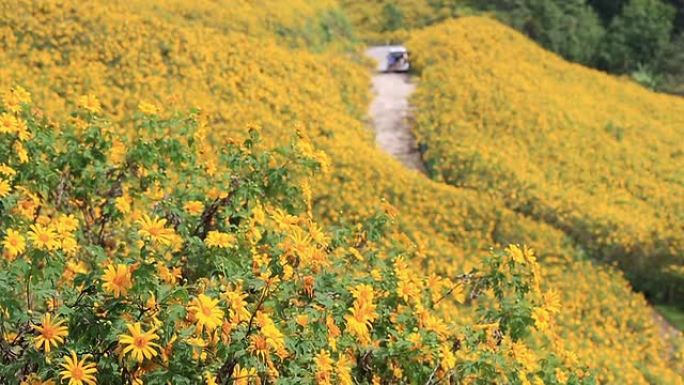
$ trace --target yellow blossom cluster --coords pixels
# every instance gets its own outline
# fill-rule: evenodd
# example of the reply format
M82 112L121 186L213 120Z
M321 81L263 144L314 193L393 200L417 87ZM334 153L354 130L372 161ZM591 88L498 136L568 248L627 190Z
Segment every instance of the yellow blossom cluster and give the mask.
M369 332L373 322L377 318L376 309L376 305L373 304L374 298L373 288L368 285L361 284L351 289L351 292L355 299L353 307L349 309L349 314L345 316L347 330L348 330L363 344L369 344L371 340Z
M83 103L75 114L84 113L89 126L85 131L66 122L58 129L34 118L33 106L23 102L21 116L35 135L27 146L32 159L31 166L18 167L21 161L4 152L0 154L9 167L16 167L16 189L2 201L9 209L2 211L2 234L28 234L31 244L21 253L1 261L4 273L29 283L25 286L0 281L0 292L17 303L1 309L2 340L14 353L1 359L0 376L8 384L58 380L73 385L108 383L142 383L164 379L188 381L201 377L208 383L250 384L257 376L273 383L281 377L302 375L302 368L316 367L309 381L354 384L353 361L366 347L394 353L380 337L405 331L407 321L398 321L398 312L412 321L419 313L406 312L388 292L376 297L382 283L391 284L391 263L375 255L389 252L378 242L389 217L382 211L358 226L337 228L333 235L311 217L311 196L298 189L311 176L289 167L300 166L320 171L321 165L301 156L298 140L278 152L263 152L253 146L259 137L253 132L240 145L230 144L220 155L231 167L219 165L217 176L191 160L202 150L179 135L167 136L170 126L190 131L201 128L195 117L161 120L155 116L140 117L135 123L148 134L132 140L124 155L125 165L110 162L105 153L112 144L105 121ZM390 368L393 377L425 375L408 369L411 365L426 371L433 358L434 347L426 344L403 355L421 359L393 359ZM83 161L81 170L68 175L69 188L60 192L64 170L55 167L89 151L96 148L100 155ZM40 199L39 216L14 215L11 209L21 205L26 190ZM448 323L426 307L420 316L438 326ZM443 343L455 334L449 330L434 337L428 325L422 333ZM205 209L200 217L184 209L188 202L199 201ZM66 236L76 238L78 254L61 245ZM127 194L131 210L122 212L115 197ZM355 260L373 259L373 275ZM331 340L333 354L318 353ZM385 371L383 359L371 364ZM326 362L337 362L334 371L326 368ZM455 366L440 375L451 376ZM7 134L1 141L17 140ZM231 247L223 247L227 235ZM434 298L427 287L425 297ZM381 270L390 273L384 281ZM377 229L368 235L364 228ZM27 365L18 372L14 367Z
M28 247L49 252L59 250L72 255L78 251L78 244L75 238L74 231L79 228L78 220L72 215L61 215L55 218L50 218L46 216L40 216L36 219L36 223L30 226L29 231L24 235L14 229L7 229L6 233L2 241L4 257L11 260L24 253ZM24 211L22 210L17 210L18 214L24 213L29 215L27 218L33 219L33 210Z

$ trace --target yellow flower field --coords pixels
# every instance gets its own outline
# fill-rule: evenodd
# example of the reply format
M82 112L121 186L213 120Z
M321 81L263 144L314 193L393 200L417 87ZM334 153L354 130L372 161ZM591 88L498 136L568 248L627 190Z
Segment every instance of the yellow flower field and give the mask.
M488 18L464 18L415 33L410 44L421 72L419 88L414 100L418 109L416 131L419 141L427 145L425 156L435 177L452 185L466 187L495 195L505 202L506 207L563 231L592 256L602 261L619 263L637 288L660 300L681 301L684 295L681 289L684 241L681 230L684 220L684 161L682 157L684 128L684 102L681 98L653 93L627 80L620 79L567 62L535 45L522 35Z
M369 69L345 34L314 39L310 27L336 31L336 3L313 1L177 1L143 2L9 0L0 6L0 123L16 149L0 152L9 165L0 169L0 199L13 205L12 222L1 223L3 268L26 280L25 260L46 260L53 278L38 281L40 302L20 287L4 288L3 297L20 299L4 306L1 345L17 340L31 363L13 371L8 383L42 384L96 376L98 383L118 383L122 375L133 383L164 384L175 363L177 383L276 383L423 383L431 375L447 377L459 372L464 382L577 384L581 383L682 384L682 340L663 338L643 296L634 292L618 270L588 262L563 229L518 209L508 195L493 194L486 188L443 184L406 169L378 149L363 120L368 103ZM104 149L89 161L98 162L80 180L93 180L81 193L94 199L90 202L53 193L67 190L52 164L53 157L71 162L69 145L86 152L88 145ZM425 48L419 62L425 70L418 106L433 92L429 76L430 50ZM111 187L116 170L126 170L131 158L145 164ZM419 33L414 43L417 51L426 39L446 39L438 28ZM201 223L224 202L229 208L212 228ZM507 30L488 20L467 21L513 39ZM96 320L98 335L81 334L78 319ZM437 148L423 128L428 110L420 110L420 139ZM234 187L235 178L253 183L253 189ZM30 183L37 175L45 178L43 188ZM454 101L446 98L441 103L447 111ZM69 309L84 300L90 307ZM485 281L490 291L472 286ZM230 198L238 190L244 199Z

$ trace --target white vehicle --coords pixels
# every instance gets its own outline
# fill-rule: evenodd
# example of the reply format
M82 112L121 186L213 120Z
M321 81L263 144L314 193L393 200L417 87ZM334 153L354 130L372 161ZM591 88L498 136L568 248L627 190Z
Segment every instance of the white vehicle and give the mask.
M386 61L386 72L405 72L409 71L410 67L409 58L408 52L406 48L402 46L390 46L388 50Z

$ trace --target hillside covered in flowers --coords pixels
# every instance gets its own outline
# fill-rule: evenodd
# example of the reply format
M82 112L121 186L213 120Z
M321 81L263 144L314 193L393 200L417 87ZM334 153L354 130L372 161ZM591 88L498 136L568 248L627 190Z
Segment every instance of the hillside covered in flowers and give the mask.
M416 33L410 43L421 71L419 91L416 96L417 116L416 132L419 141L427 145L425 156L435 177L450 184L488 192L500 197L510 209L564 231L591 256L602 261L615 262L625 270L636 287L657 299L681 303L684 298L684 241L681 230L684 223L684 165L682 137L684 133L684 99L651 92L630 81L619 79L567 62L536 46L520 34L491 20L482 18L463 18Z
M343 12L334 1L135 1L125 2L57 0L46 1L10 0L0 5L0 236L2 243L0 286L0 382L11 384L370 384L506 383L517 384L681 384L682 380L682 338L663 333L644 297L635 292L619 270L587 259L587 245L557 224L519 209L498 187L439 182L408 170L377 148L364 121L369 99L370 66L362 59ZM448 44L420 46L445 35L438 29L422 31L413 42L422 71L417 128L434 168L452 157L428 136L427 94L446 96L433 113L457 108L460 98L447 99L450 82L430 82L430 67L453 51ZM457 20L452 28L490 31L494 39L524 40L488 19ZM530 107L518 111L521 122L541 116ZM462 41L478 45L479 34L463 33ZM511 150L502 143L493 143L490 152ZM659 98L632 85L637 96ZM531 63L519 70L540 71ZM449 137L435 127L435 137Z

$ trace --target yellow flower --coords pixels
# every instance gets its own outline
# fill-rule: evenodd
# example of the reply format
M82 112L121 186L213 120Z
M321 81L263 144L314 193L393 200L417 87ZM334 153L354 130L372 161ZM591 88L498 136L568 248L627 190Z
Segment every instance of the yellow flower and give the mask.
M15 153L19 159L20 163L27 163L29 159L28 153L24 146L23 146L21 142L18 141L13 144L13 149Z
M25 241L24 237L20 235L20 233L12 229L8 229L2 243L5 251L9 257L14 258L18 255L24 252L25 248Z
M65 357L64 362L60 365L65 369L60 372L60 375L63 381L69 380L68 381L67 385L96 385L96 379L94 375L98 372L94 363L87 363L87 357L85 357L81 360L79 360L75 352L71 350L71 356Z
M560 368L556 368L555 371L555 375L557 379L560 384L564 384L567 383L568 379L568 375L561 369Z
M212 298L204 294L199 294L189 305L188 310L196 322L198 332L200 333L205 329L210 332L222 324L222 320L224 313L218 306L218 300Z
M269 345L267 339L264 335L258 334L250 336L250 344L248 348L249 352L256 357L260 358L262 361L266 361L266 357L268 357L269 353Z
M104 290L114 295L115 298L119 298L122 295L126 295L128 291L132 286L131 268L123 264L118 264L116 267L112 264L107 266L105 273L102 278L104 282L102 286Z
M538 330L543 331L547 330L549 326L550 316L548 310L541 307L537 307L532 310L532 317L535 323L535 326Z
M39 333L34 342L36 349L43 349L46 353L50 353L51 347L57 347L59 344L64 342L64 337L68 336L68 328L62 325L64 321L56 318L53 320L50 313L46 313L43 318L40 326L36 325L33 326L34 331Z
M28 220L33 220L35 214L37 209L40 205L41 201L38 196L27 191L23 190L24 196L21 200L19 200L15 209L16 213Z
M199 337L187 338L187 343L191 346L193 346L193 355L194 359L203 361L206 357L206 353L204 350L208 344L203 338Z
M152 341L159 339L158 335L155 333L155 329L152 329L146 332L143 331L140 323L128 324L126 326L130 334L123 334L119 335L119 343L124 346L122 353L125 355L130 353L134 360L141 362L145 359L150 359L158 355L158 351L154 349L161 348L158 344Z
M232 374L233 381L233 385L247 385L252 382L251 379L256 376L256 371L254 368L246 369L248 368L243 368L237 363Z
M361 343L366 344L370 343L370 331L373 322L377 316L375 312L376 306L372 303L374 298L373 288L369 285L361 284L351 290L352 294L355 298L353 307L349 309L350 314L345 315L345 319L348 331L358 339Z
M60 247L60 243L58 239L55 231L52 227L36 224L30 226L31 231L28 232L28 237L31 241L33 246L39 249L46 250L54 250Z
M140 236L146 238L164 245L169 245L173 242L175 233L173 229L166 228L166 219L151 218L147 214L143 214L142 218L138 222L141 227L138 232Z
M300 314L295 317L295 319L296 323L301 326L305 328L309 323L309 319L307 314Z
M302 278L304 293L311 298L313 298L315 285L315 277L313 276L308 275Z
M69 255L73 255L77 252L79 248L77 240L74 237L70 236L65 236L61 241L61 248L65 253Z
M161 350L160 355L161 360L166 364L167 364L173 352L174 345L178 338L176 334L174 333L171 338Z
M35 220L36 223L45 226L47 226L51 224L52 220L49 216L43 215L39 215ZM56 231L57 230L56 227L54 227L52 228Z
M313 241L319 245L323 247L327 247L330 241L330 237L326 234L321 226L313 222L309 222L309 233Z
M409 279L399 279L397 283L397 295L401 298L407 303L414 303L420 301L420 288L413 280Z
M204 374L206 385L216 385L218 384L216 378L212 373L207 371Z
M288 354L285 344L283 333L279 330L273 320L265 313L259 312L256 317L257 323L261 328L261 332L266 338L268 344L276 353L281 358L285 358Z
M352 247L348 249L352 255L353 256L354 256L356 260L360 262L364 261L365 257L364 259L363 255L355 248Z
M18 126L18 122L17 118L12 115L8 113L4 113L0 115L0 134L6 133L9 134L17 132Z
M224 299L228 302L229 308L229 313L231 321L235 323L245 322L249 319L251 315L247 308L247 300L248 295L242 291L240 287L238 287L234 290L226 291L223 295Z
M182 276L182 272L180 268L174 267L170 268L162 262L157 262L156 264L157 272L160 278L165 282L172 285L176 283Z
M235 241L235 237L231 234L221 232L217 231L209 231L204 241L206 245L210 247L227 248L232 246Z
M78 98L77 103L79 108L81 108L91 113L101 113L101 106L99 101L97 97L91 94L87 94L89 95L84 95Z
M333 362L328 351L322 349L314 358L314 362L316 370L315 375L316 383L319 385L330 385L333 368L332 367Z
M532 385L527 376L528 376L527 374L523 372L519 372L518 374L521 385Z
M25 141L31 138L32 136L25 121L21 119L18 119L17 122L16 132L17 136L20 141Z
M56 231L60 234L72 233L77 230L79 226L79 222L77 218L72 214L70 215L62 215L57 218L55 226Z
M149 187L148 188L145 192L145 196L155 201L159 201L163 199L167 192L166 191L166 187L162 186L159 181L155 181L153 185Z
M342 385L354 385L355 383L352 376L351 369L353 364L351 359L347 355L341 354L337 362L336 371L338 376L339 384Z
M270 211L271 218L275 221L277 226L279 230L283 231L287 231L290 227L296 225L301 220L297 217L289 214L279 209L274 209Z
M15 175L16 175L16 170L3 163L0 163L0 174L4 175L11 178L12 177Z
M5 106L8 110L14 113L19 112L22 104L27 104L31 102L31 96L23 87L17 86L4 92L2 99Z
M252 219L254 223L260 225L264 224L265 220L265 213L262 206L260 205L256 205L252 210Z
M545 306L548 311L555 314L559 313L561 309L560 297L557 291L552 289L544 293L543 297Z
M87 265L82 261L77 261L69 260L66 264L65 269L63 273L63 277L68 281L72 281L75 276L79 274L86 274L89 270Z
M6 179L0 178L0 198L3 198L10 194L12 188L10 184Z
M157 114L158 110L157 106L151 103L144 101L140 101L138 105L138 108L142 113L150 115Z
M113 139L111 147L109 151L109 161L116 165L121 164L125 160L127 153L127 149L125 143L117 139Z
M20 385L55 385L55 384L54 380L44 380L46 381L41 380L39 376L35 374L30 374L29 376L20 383Z
M123 195L121 196L116 198L115 201L115 206L121 213L126 214L130 213L131 209L131 202L132 204L130 197L127 195Z
M215 187L213 187L208 191L207 192L207 197L211 200L223 199L227 197L228 193L220 190Z
M510 347L510 353L517 362L521 364L525 372L534 372L538 370L539 366L534 352L529 349L525 344L519 341L511 342L508 338L504 341L504 345L505 345Z
M525 263L525 258L523 253L519 246L512 244L508 246L507 250L508 254L514 262L521 264Z
M458 303L464 304L467 296L464 285L462 283L458 283L453 288L451 295Z
M412 343L412 349L418 349L422 348L423 344L422 339L420 333L414 332L407 337L407 341L408 341Z
M440 351L439 355L441 360L440 363L441 368L446 371L453 370L456 366L456 357L449 344L442 344L440 347Z
M184 209L188 214L193 215L199 215L203 213L204 207L203 203L199 201L193 201L195 200L191 201L185 202Z

